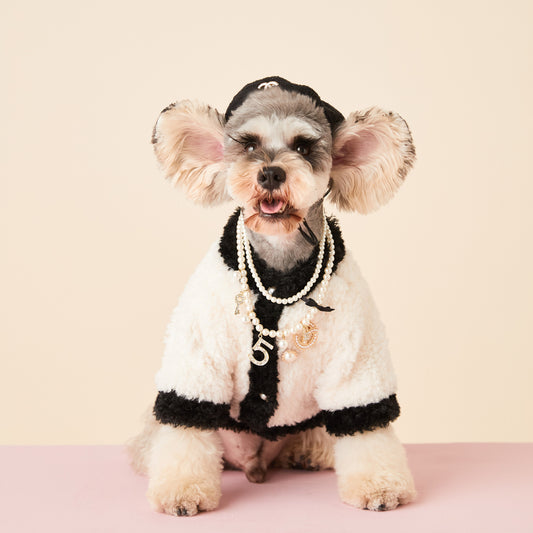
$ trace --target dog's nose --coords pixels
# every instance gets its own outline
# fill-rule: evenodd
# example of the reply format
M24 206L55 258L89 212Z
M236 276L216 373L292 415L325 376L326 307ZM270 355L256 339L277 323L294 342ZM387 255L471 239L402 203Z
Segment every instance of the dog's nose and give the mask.
M269 190L274 190L280 188L281 184L285 182L286 178L285 172L282 168L274 166L266 167L259 171L257 180L259 185L263 188Z

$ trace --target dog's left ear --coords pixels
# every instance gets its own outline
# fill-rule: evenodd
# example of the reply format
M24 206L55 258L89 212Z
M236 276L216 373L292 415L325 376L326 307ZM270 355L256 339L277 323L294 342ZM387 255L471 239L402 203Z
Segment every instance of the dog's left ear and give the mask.
M223 153L224 117L215 109L207 105L187 100L183 100L170 105L162 111L154 127L152 139L156 156L166 177L174 184L181 185L190 199L204 205L214 205L230 199L225 187L225 179L221 172L223 165Z
M372 108L362 112L352 113L336 130L333 137L333 159L331 175L332 180L330 198L341 209L351 211L355 210L365 214L375 210L390 200L404 180L405 176L415 161L415 151L409 129L406 123L399 115L376 108Z

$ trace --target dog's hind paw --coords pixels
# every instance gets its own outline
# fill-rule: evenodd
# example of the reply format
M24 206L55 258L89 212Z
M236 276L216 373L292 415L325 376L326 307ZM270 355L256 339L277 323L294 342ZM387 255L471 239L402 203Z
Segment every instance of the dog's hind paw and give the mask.
M154 510L176 516L191 516L195 515L200 511L207 511L216 509L219 503L221 495L220 486L214 484L210 484L204 481L187 483L179 482L170 483L170 479L158 485L150 484L148 492L148 499L151 505Z

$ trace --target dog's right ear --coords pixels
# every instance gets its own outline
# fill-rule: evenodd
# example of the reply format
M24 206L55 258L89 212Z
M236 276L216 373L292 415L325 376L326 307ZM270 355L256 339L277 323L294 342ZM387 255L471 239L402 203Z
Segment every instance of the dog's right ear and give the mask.
M154 127L152 141L157 158L166 177L176 184L183 186L187 195L194 201L206 205L214 205L230 199L225 187L225 180L222 175L224 118L217 110L207 105L184 100L170 105L162 111Z

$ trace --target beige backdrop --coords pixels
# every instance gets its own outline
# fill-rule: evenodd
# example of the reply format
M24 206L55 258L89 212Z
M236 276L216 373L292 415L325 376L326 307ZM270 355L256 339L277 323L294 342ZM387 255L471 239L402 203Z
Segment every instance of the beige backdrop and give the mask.
M243 84L263 76L277 74L311 86L344 113L376 104L399 112L411 125L419 160L395 200L372 216L341 215L344 234L371 286L387 327L400 385L403 414L397 425L403 441L533 441L531 415L533 262L532 243L532 10L532 2L451 1L229 2L79 2L5 2L2 7L1 164L2 292L1 443L29 444L84 443L121 443L139 428L139 415L154 399L153 377L160 363L166 321L186 281L211 242L217 238L232 206L206 211L187 202L182 193L171 189L158 173L150 143L151 128L161 108L177 98L196 98L223 110Z

